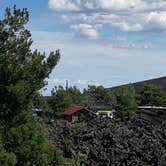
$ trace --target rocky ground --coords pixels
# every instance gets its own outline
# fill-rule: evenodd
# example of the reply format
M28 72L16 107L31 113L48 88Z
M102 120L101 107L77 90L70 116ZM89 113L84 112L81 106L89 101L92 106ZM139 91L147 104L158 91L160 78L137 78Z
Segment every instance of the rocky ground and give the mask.
M116 122L108 118L95 118L83 123L77 124L72 125L62 120L58 120L53 123L47 125L50 135L56 145L62 148L65 156L68 157L74 155L79 155L81 160L81 164L87 166L151 166L166 166L166 122L162 120L161 124L157 125L142 120L137 117L135 117L125 123Z

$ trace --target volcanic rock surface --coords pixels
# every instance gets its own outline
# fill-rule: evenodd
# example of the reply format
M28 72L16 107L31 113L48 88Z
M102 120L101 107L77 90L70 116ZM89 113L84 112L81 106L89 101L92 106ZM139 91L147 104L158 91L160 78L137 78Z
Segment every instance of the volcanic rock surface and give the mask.
M161 124L157 125L140 119L135 117L126 123L122 122L116 122L108 118L95 118L83 123L77 124L70 124L62 120L58 120L51 124L47 126L51 137L57 147L61 147L64 153L64 156L69 157L73 155L79 156L81 161L81 165L90 166L166 166L166 122L161 120Z

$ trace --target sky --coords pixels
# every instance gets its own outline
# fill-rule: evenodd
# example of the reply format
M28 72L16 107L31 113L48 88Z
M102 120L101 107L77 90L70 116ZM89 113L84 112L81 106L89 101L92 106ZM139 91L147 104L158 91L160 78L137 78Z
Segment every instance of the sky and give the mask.
M123 84L130 83L155 78L166 75L166 4L166 0L40 0L36 1L32 0L0 0L0 18L3 18L5 7L13 7L15 3L18 8L28 8L30 15L29 23L25 26L31 31L33 42L32 49L37 49L42 52L45 51L47 55L52 51L60 48L61 57L60 61L53 71L48 79L48 86L41 91L45 95L50 95L50 92L53 87L59 85L65 85L66 80L68 80L70 86L75 85L81 89L85 88L89 85L102 85L106 87L111 87Z

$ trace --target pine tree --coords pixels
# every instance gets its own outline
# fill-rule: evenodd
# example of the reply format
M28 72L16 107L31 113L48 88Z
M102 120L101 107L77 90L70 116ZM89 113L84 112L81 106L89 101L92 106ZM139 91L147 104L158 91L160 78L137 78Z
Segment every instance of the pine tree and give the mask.
M2 138L0 144L0 165L5 166L11 166L15 165L20 166L29 166L33 165L38 166L46 166L55 165L54 156L55 153L51 141L49 140L46 132L41 130L37 125L36 119L32 115L33 97L42 87L46 85L45 78L47 78L56 65L60 58L60 54L58 50L49 54L48 58L46 58L44 53L40 53L38 50L32 51L31 48L32 43L30 31L25 28L25 24L29 21L29 14L27 9L20 10L15 7L12 11L8 8L6 9L4 19L0 20L0 127L1 125L0 131Z

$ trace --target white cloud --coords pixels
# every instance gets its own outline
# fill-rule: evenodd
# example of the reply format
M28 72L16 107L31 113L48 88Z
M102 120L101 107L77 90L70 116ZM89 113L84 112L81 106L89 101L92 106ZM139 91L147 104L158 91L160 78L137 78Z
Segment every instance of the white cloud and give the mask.
M56 84L63 84L67 81L65 79L61 80L62 79L55 79L51 81Z
M116 43L113 45L112 46L113 48L124 49L130 49L128 50L137 49L148 49L152 48L152 44L150 43L145 43L147 44L144 43L142 44L131 42L126 41L125 43Z
M56 11L60 11L61 17L63 21L71 26L77 32L77 36L91 38L98 38L99 35L98 30L99 27L102 28L102 26L106 24L112 27L121 31L135 32L138 31L156 31L160 30L165 31L166 29L166 0L92 0L49 0L48 4L50 8Z
M158 29L166 29L166 11L162 12L153 12L149 13L146 17L146 21L147 23L152 25L152 28L158 26Z
M32 31L32 37L34 40L32 47L33 50L38 49L41 51L45 51L47 55L50 51L53 51L57 49L60 49L61 54L62 54L60 62L64 60L67 65L78 67L82 65L80 58L88 58L96 56L108 56L115 55L113 56L118 56L124 51L119 51L121 52L119 55L118 50L129 50L140 49L140 50L152 48L154 44L146 41L142 42L136 42L129 39L125 36L118 36L114 38L112 38L112 42L105 44L94 43L89 45L89 44L84 43L80 44L76 42L78 41L73 40L73 35L66 33L61 33L42 31ZM89 49L89 53L85 52ZM72 56L74 58L71 58L71 54ZM74 54L73 52L74 49Z
M97 39L98 38L98 34L96 30L96 29L93 28L92 25L86 24L79 24L77 25L71 25L71 28L75 30L76 31L76 35L82 37L86 37L90 39Z
M117 36L116 39L117 42L126 42L127 40L128 39L124 36Z
M135 9L139 8L143 8L146 4L147 3L141 0L126 0L128 1L124 0L99 0L99 4L103 9L107 9L120 10L127 10L135 8Z
M57 79L51 78L49 78L45 80L49 83L47 84L50 84L55 85L53 86L65 84L67 79L62 78L64 79L55 78Z
M136 12L143 11L159 9L164 9L162 8L166 7L166 2L163 0L156 0L152 1L144 0L106 0L68 0L49 0L49 7L52 9L59 11L82 11L86 9L95 10L100 10L98 9L105 10L111 10L109 9L116 11L114 10L121 11L138 11Z
M73 11L79 11L80 10L78 6L77 5L73 3L68 0L49 0L48 4L51 9L54 9L58 11L66 10Z
M88 15L89 14L83 13L78 13L75 15L76 14L71 14L67 13L69 14L63 14L61 17L64 22L68 22L68 23L76 21L76 22L81 21L81 22L95 25L100 24L105 24L113 22L111 21L119 20L119 17L118 16L114 14L100 13L92 13Z
M79 80L81 79L78 80L75 82L76 84L85 85L87 84L87 80Z
M115 23L111 24L115 27L116 27L122 31L129 31L131 32L134 31L132 32L137 31L142 31L143 29L142 25L137 23L135 24L130 24L126 22L117 22L119 23Z
M93 85L97 87L103 85L99 83L96 83Z
M87 1L84 5L86 8L91 9L95 9L96 8L93 2L91 2Z

